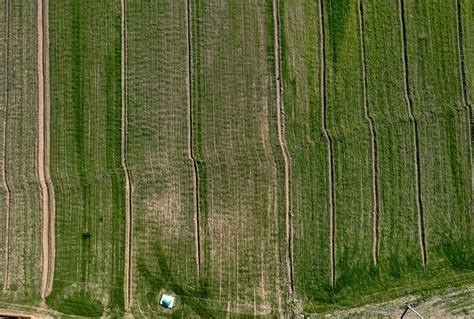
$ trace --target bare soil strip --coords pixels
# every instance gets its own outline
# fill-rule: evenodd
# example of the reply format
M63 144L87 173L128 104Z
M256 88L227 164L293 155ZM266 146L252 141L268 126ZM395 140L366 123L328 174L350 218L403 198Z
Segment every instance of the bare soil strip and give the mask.
M38 179L41 192L43 219L42 244L42 278L41 295L43 299L48 295L51 290L54 262L54 252L55 248L54 237L54 198L52 185L49 172L49 104L48 71L48 41L47 0L38 0L37 5L37 21L38 37L37 41L38 47L37 57L38 69L38 146L37 161Z
M125 277L125 306L127 310L131 307L132 299L132 229L133 225L132 220L133 215L132 202L132 187L129 168L128 165L128 145L127 141L128 133L128 115L127 92L126 74L127 66L127 43L126 20L126 0L121 0L121 74L122 96L122 118L121 129L122 133L121 140L121 159L122 165L125 175L126 205L126 228Z
M408 109L410 120L413 124L414 145L415 151L415 172L416 178L417 200L417 207L419 218L419 225L420 241L422 260L423 266L426 267L427 263L427 254L425 236L425 229L424 214L421 190L421 174L420 169L421 169L419 149L419 135L417 119L415 117L413 113L413 103L409 83L409 69L408 62L407 43L406 28L405 9L404 0L400 0L399 6L402 29L402 47L403 52L402 56L404 68L405 88L405 97Z
M198 277L200 276L201 260L200 215L199 190L199 174L197 162L193 152L193 110L192 87L192 32L190 0L186 0L185 10L186 12L187 40L188 70L187 93L188 93L188 157L193 164L193 179L195 214L194 219L196 260Z
M11 188L8 181L6 168L7 156L7 135L8 123L7 119L8 115L9 95L8 80L10 66L9 65L9 46L10 42L9 38L10 28L10 19L9 15L10 11L10 1L6 0L5 17L5 24L6 44L5 46L6 52L5 56L6 60L5 76L6 80L5 99L5 116L3 120L4 122L3 143L4 151L2 164L3 186L5 190L6 197L5 202L6 207L5 234L5 263L4 284L3 291L5 294L8 289L9 275L9 257L10 217L11 195Z
M371 141L372 151L371 149L372 181L373 201L372 208L373 236L373 261L376 266L379 257L380 227L379 223L380 217L379 199L378 164L378 149L377 136L375 126L375 121L370 112L368 94L367 66L365 44L364 36L365 32L365 25L363 4L363 0L361 0L359 6L359 13L360 17L359 19L362 62L363 66L362 70L363 74L364 86L363 90L364 92L364 107L365 117L369 125L371 136Z
M285 216L287 251L287 270L289 285L289 291L290 299L292 298L294 291L293 257L293 232L291 205L291 161L287 147L285 137L285 130L284 107L283 100L281 96L282 89L281 76L281 42L280 29L281 25L280 20L280 7L279 0L273 0L274 36L276 79L276 98L277 106L278 138L280 147L283 155L285 170Z
M326 51L326 43L325 20L323 0L320 0L320 6L319 10L320 20L321 44L321 78L322 104L321 102L322 112L322 130L327 143L328 153L327 161L328 167L328 194L329 226L330 253L331 283L334 288L336 281L336 273L335 232L335 203L334 180L333 142L327 126L327 74Z
M468 87L466 77L465 59L464 46L464 41L462 15L462 5L461 0L457 0L457 11L458 33L458 41L460 60L460 69L462 85L462 92L463 104L466 110L467 117L468 133L469 143L471 147L470 156L471 157L470 164L472 167L472 147L473 149L472 138L473 132L471 124L472 118L471 111L471 107L468 94Z

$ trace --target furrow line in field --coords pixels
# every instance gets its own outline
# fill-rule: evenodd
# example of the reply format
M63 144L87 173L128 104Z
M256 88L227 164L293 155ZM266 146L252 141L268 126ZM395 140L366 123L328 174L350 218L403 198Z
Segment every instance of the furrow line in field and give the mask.
M37 5L37 28L38 37L37 42L38 50L37 54L38 72L38 138L37 171L41 195L43 219L42 244L42 277L41 296L43 300L50 293L52 286L52 279L54 271L55 246L54 237L54 210L55 206L54 195L54 190L49 171L49 129L50 121L49 117L50 111L49 94L48 45L48 4L47 0L38 0Z
M465 107L468 120L467 118L469 144L471 148L470 155L470 164L472 167L472 147L473 149L472 138L473 133L472 127L472 123L471 107L468 94L468 87L466 77L465 57L464 46L463 21L462 23L462 5L461 0L457 0L458 39L459 53L460 57L460 70L462 85L462 90L463 106Z
M413 111L413 103L410 89L409 78L409 69L408 60L406 27L405 8L404 0L400 0L399 5L401 23L402 41L402 46L403 54L402 54L405 85L405 99L407 104L410 120L412 122L414 139L416 187L417 191L417 207L419 218L420 245L423 265L425 268L427 264L427 254L425 236L425 230L424 213L421 190L421 169L419 147L419 136L418 123Z
M359 13L360 17L359 20L361 49L361 58L363 66L362 69L364 85L363 90L364 111L366 120L368 122L371 134L371 154L372 176L373 205L372 210L373 232L373 245L372 249L373 253L373 261L375 265L378 263L379 254L380 232L380 214L379 195L378 149L377 135L374 118L370 112L368 93L368 77L367 79L368 70L366 57L365 38L364 39L365 31L365 24L364 15L363 0L361 0L359 6Z
M185 0L186 21L187 31L187 53L188 61L187 65L188 71L187 88L188 100L187 98L188 106L188 159L192 162L193 166L194 202L195 208L194 224L195 230L195 239L196 259L197 273L199 278L201 269L201 249L200 226L200 213L199 190L199 173L197 161L194 155L193 150L193 110L192 87L192 28L190 0Z
M121 72L122 106L121 135L121 161L125 176L126 206L126 234L125 281L125 306L127 310L130 309L132 301L132 273L133 269L132 254L132 246L133 224L132 220L133 216L132 197L132 186L128 161L128 114L127 91L127 82L126 78L127 66L127 47L126 0L121 0Z
M280 5L279 0L273 0L274 35L274 39L276 84L277 120L278 124L278 138L284 161L285 175L285 218L287 249L287 270L289 285L289 292L290 298L292 298L294 291L293 249L293 230L291 204L291 161L286 143L285 134L285 121L284 104L281 95L282 91L281 74L281 41L280 30L281 26L280 17Z
M5 54L6 63L5 74L6 81L5 94L5 103L3 135L3 145L4 149L2 165L3 185L6 197L5 202L6 207L5 234L5 263L4 284L3 291L5 294L8 289L9 273L9 250L10 242L9 244L10 230L10 218L11 196L11 187L8 181L6 165L7 158L7 135L8 123L7 119L8 115L9 95L8 79L10 70L9 61L10 29L10 0L6 0L5 16L6 14L5 23L6 23L5 30L6 37Z
M327 159L328 169L328 193L329 227L330 250L331 284L334 287L336 283L336 254L335 250L336 246L335 237L335 203L334 180L333 142L327 126L327 71L326 48L326 39L325 22L324 5L323 0L320 0L319 5L321 44L320 46L321 50L321 87L322 95L321 93L322 101L321 105L322 111L322 126L323 134L326 140L328 151Z

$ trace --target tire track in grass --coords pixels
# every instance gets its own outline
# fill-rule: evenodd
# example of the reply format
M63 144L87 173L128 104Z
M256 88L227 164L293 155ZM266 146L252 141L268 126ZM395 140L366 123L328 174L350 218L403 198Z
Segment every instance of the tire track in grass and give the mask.
M4 122L3 143L4 151L2 164L3 186L5 190L6 198L5 202L6 206L5 236L5 268L4 281L3 294L8 290L9 272L9 254L10 220L11 194L11 187L8 181L6 168L7 154L7 135L8 123L7 119L8 115L9 96L8 79L10 66L9 65L10 25L10 0L5 0L5 19L6 23L5 30L6 38L5 53L6 62L5 75L6 79L5 100Z
M468 87L466 77L465 59L464 46L463 21L462 23L462 5L461 0L457 0L457 5L458 39L459 52L460 64L460 73L461 77L463 106L465 107L468 120L467 118L469 144L471 148L470 153L470 164L472 168L472 148L473 146L472 141L472 137L473 133L471 123L472 116L471 111L471 107L468 95Z
M195 232L195 238L196 260L198 279L201 272L201 250L200 227L200 214L199 191L199 174L197 161L193 152L193 111L192 88L192 44L191 13L190 0L185 0L185 10L186 18L187 36L188 78L187 80L188 106L188 158L193 164L193 173L195 212L194 220Z
M324 5L323 0L320 0L319 7L321 42L320 49L321 47L321 81L322 101L321 105L322 109L322 132L326 140L328 151L327 163L328 165L328 196L329 224L330 256L331 277L330 279L332 287L335 287L336 279L335 233L335 204L334 181L334 170L333 147L332 139L327 127L327 74L326 51L326 39L325 24Z
M49 101L49 81L48 77L49 73L48 67L48 4L47 0L37 0L37 32L38 36L37 40L38 86L38 145L37 162L38 178L41 194L43 220L42 243L42 277L41 296L43 300L51 292L54 267L55 248L54 235L54 210L55 206L54 197L54 190L49 171L49 129L50 121L49 116L50 112Z
M128 115L127 92L126 72L127 70L127 50L126 11L126 0L121 0L121 72L122 106L121 133L121 161L125 176L126 204L126 235L125 280L125 308L129 311L132 301L132 257L132 229L133 225L132 220L133 215L132 198L132 187L128 162L128 145L127 141L128 135Z
M284 107L283 101L281 95L282 90L281 75L281 60L280 13L280 7L279 0L273 0L274 35L274 46L276 82L277 121L278 123L278 137L279 143L283 156L285 168L285 216L287 251L287 269L289 285L289 292L290 300L292 300L294 289L293 258L293 232L291 205L291 183L290 179L291 175L291 161L287 147L285 138Z
M365 33L365 24L364 15L363 0L360 0L359 7L359 20L361 49L361 58L363 66L362 69L364 85L363 86L363 98L365 118L368 123L371 134L371 144L372 148L371 151L372 177L373 205L372 209L373 233L373 245L372 249L373 257L373 261L375 265L378 263L379 254L380 232L380 214L379 195L378 149L377 135L375 127L375 121L370 112L368 93L368 80L367 76L368 72L366 56L365 39L364 37Z
M399 5L401 23L402 29L401 28L402 36L402 48L403 54L402 54L405 85L405 99L407 104L410 120L413 125L413 129L415 153L415 170L417 194L417 209L419 217L420 249L421 248L422 261L423 267L426 267L428 261L427 258L427 254L425 236L425 230L424 213L421 189L421 174L420 169L421 169L419 149L419 136L418 123L413 112L413 103L409 83L409 70L408 61L406 28L405 7L405 0L400 0Z

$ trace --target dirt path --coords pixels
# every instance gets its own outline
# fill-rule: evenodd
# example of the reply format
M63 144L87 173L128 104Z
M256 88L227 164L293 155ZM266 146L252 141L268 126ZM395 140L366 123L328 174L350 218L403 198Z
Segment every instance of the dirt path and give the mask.
M6 50L5 54L6 64L5 72L6 76L5 103L5 113L3 130L3 145L4 149L2 165L3 185L5 192L6 217L5 224L5 263L4 284L3 291L5 294L8 289L9 275L9 254L10 220L11 192L11 188L8 181L7 176L6 164L7 160L7 137L8 123L7 119L8 115L9 93L8 83L9 69L9 52L10 16L9 18L10 10L10 1L6 0L5 17L5 24L6 44L5 46Z
M363 66L362 69L364 84L363 88L364 94L364 108L365 118L368 123L371 134L371 154L372 176L372 187L373 197L372 210L373 232L373 248L372 246L373 261L375 265L377 264L379 255L380 231L380 227L379 223L380 217L379 199L378 168L378 149L377 136L375 126L375 121L370 112L368 94L367 63L364 37L365 31L365 25L363 4L363 0L360 0L359 9L359 23L361 47L361 58Z
M38 37L37 41L38 47L37 57L38 69L38 145L37 162L38 178L41 192L42 210L43 214L42 247L43 251L42 256L42 278L41 295L43 299L50 293L51 289L54 261L54 252L55 248L54 239L54 202L53 189L49 172L49 119L48 56L48 41L47 0L38 0L37 5L37 23Z
M286 143L285 136L285 130L284 107L283 100L281 96L282 89L281 78L281 63L280 58L281 58L280 15L279 17L280 7L279 0L273 0L273 14L275 30L274 35L275 59L276 81L276 98L277 106L278 138L280 147L283 155L285 170L285 218L287 249L287 269L289 285L289 291L290 299L293 295L294 291L293 258L293 235L291 204L291 162Z
M52 316L48 315L43 315L33 314L25 312L13 310L4 310L0 309L0 318L5 318L26 319L38 319L53 318Z
M330 257L331 279L331 284L334 288L336 281L336 276L335 261L336 257L335 248L335 204L334 181L334 169L333 148L333 144L331 136L328 130L327 121L327 75L326 52L326 42L325 19L323 0L320 0L319 6L321 43L321 70L322 68L321 77L321 81L322 101L321 105L322 109L322 130L327 143L328 153L327 161L328 165L328 203L329 217Z
M405 97L409 114L411 124L412 123L414 139L415 161L416 188L417 190L417 207L419 218L420 247L421 249L422 263L425 268L427 264L427 254L425 238L425 230L424 213L422 200L421 187L420 159L419 148L419 139L418 124L413 112L413 103L410 90L409 81L409 76L408 55L407 51L406 28L405 9L404 0L400 0L400 16L402 29L401 31L403 52L402 56L404 68L405 88Z
M199 174L197 162L193 152L193 111L192 88L192 37L190 4L190 0L186 0L185 11L186 15L187 37L188 75L187 83L188 105L188 157L193 165L193 179L195 210L194 225L195 223L195 239L196 259L198 278L199 278L201 271L201 249L200 226L200 214L199 191Z
M127 141L128 135L128 115L127 92L126 72L127 68L127 50L126 11L126 0L121 0L121 74L122 96L122 116L121 129L122 133L121 140L121 161L125 176L126 204L126 225L125 270L125 306L128 311L130 309L132 301L132 274L133 270L132 253L132 242L133 224L132 220L133 216L132 197L132 191L133 191L128 164L128 145Z

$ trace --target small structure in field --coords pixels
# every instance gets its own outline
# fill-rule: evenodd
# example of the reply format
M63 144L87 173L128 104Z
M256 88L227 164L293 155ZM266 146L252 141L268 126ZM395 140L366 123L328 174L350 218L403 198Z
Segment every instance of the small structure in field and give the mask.
M408 304L405 310L401 316L400 318L402 319L406 317L405 316L409 310L410 310L418 316L419 318L423 319L423 316L419 313L412 307L409 305Z
M166 308L171 309L173 308L175 300L175 297L170 295L164 294L163 294L160 300L160 305Z

